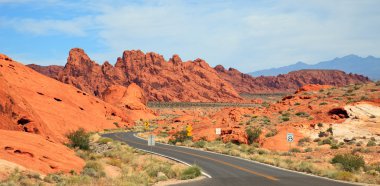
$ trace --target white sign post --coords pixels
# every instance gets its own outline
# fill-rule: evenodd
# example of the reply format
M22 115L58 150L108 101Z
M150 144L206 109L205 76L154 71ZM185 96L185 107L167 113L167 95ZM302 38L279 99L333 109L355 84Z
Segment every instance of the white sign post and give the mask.
M148 146L155 146L155 136L153 135L149 135L148 140Z
M294 140L294 134L292 133L287 133L287 137L286 138L288 143L289 141L289 150L291 150L291 144Z
M220 135L221 133L221 128L217 128L215 129L216 135Z

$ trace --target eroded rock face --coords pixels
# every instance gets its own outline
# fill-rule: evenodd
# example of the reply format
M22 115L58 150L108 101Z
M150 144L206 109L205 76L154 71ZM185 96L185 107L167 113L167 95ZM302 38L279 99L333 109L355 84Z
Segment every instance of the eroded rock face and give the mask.
M42 173L48 173L74 170L78 172L85 165L83 161L64 145L67 141L66 134L79 128L83 128L87 131L99 131L118 127L113 123L117 122L120 127L130 126L136 117L140 117L149 112L142 110L137 114L128 109L116 107L70 85L52 79L34 71L15 61L11 61L9 57L0 57L0 158L19 164L23 166Z
M2 122L0 122L0 129L24 131L30 133L38 134L54 142L66 142L65 134L81 127L86 130L93 131L101 130L107 128L116 128L112 122L123 122L127 125L128 118L127 114L123 110L101 100L72 86L68 85L47 77L36 72L15 61L0 60L0 117Z
M84 91L99 97L102 97L104 91L113 85L118 85L127 86L134 83L141 87L150 101L180 101L203 102L222 102L237 101L241 100L238 94L229 83L219 77L215 70L208 65L203 59L197 59L193 61L183 62L179 56L175 55L166 62L162 55L151 52L145 54L139 50L124 51L123 56L118 58L114 68L110 63L106 62L101 66L92 61L82 49L75 48L70 51L67 63L57 77L53 74L46 73L44 67L28 66L35 70L65 83L70 84Z
M4 159L24 166L25 167L45 174L50 173L54 173L62 171L68 174L72 169L79 174L85 163L80 157L76 156L74 152L64 145L55 143L45 140L42 136L23 132L4 130L0 130L0 159Z
M120 107L124 107L128 109L135 110L147 110L146 105L145 105L147 101L142 89L137 85L133 82L132 84L128 86L128 88L123 86L117 85L112 85L111 87L107 88L103 95L105 101L111 103Z
M371 82L368 78L361 75L353 74L346 74L345 72L337 70L302 70L290 72L291 73L275 76L267 76L253 77L247 74L242 73L237 70L232 68L226 69L223 66L219 65L213 68L218 72L219 76L228 82L240 93L269 93L292 92L296 91L300 87L310 84L328 85L337 86L342 86L350 84ZM305 88L312 88L311 86Z

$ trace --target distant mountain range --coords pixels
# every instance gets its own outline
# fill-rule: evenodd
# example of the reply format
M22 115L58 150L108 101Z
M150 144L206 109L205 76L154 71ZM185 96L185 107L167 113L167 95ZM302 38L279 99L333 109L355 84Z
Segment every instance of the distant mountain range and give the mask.
M354 73L363 75L367 76L372 80L380 80L380 58L372 57L374 56L369 56L364 58L356 55L348 55L343 57L332 59L334 60L320 62L316 64L312 64L312 65L301 62L287 66L282 67L263 70L247 73L255 77L260 76L276 76L280 74L286 74L293 71L304 69L328 69L341 70L347 73Z

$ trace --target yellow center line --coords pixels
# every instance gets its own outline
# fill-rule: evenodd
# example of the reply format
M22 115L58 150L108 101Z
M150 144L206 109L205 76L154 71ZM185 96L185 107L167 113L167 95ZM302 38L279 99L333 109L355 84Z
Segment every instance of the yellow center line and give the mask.
M222 164L238 169L255 175L267 178L268 179L273 181L277 181L278 179L272 176L264 174L254 171L244 168L240 166L236 165L230 163L215 159L209 157L196 154L182 151L168 148L163 147L155 146L155 148L159 148L161 149L173 151L198 157L216 162ZM145 145L147 144L136 142L128 141L128 142L137 144L141 145ZM124 140L117 134L115 134L116 138L120 139L118 140Z

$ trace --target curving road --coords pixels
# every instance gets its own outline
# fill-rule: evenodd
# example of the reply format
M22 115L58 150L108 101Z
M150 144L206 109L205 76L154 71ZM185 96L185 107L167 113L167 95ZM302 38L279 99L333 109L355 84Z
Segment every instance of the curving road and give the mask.
M175 146L158 143L152 147L147 145L147 141L134 136L134 133L130 132L129 133L121 132L117 133L104 134L101 136L112 138L112 139L122 141L133 147L147 151L151 151L157 153L180 160L189 164L196 164L202 168L205 173L212 177L195 182L186 183L180 185L203 185L208 186L213 185L217 186L226 185L240 186L253 185L257 185L261 186L266 185L291 186L341 186L354 185L313 176L284 170L254 162L214 153Z

